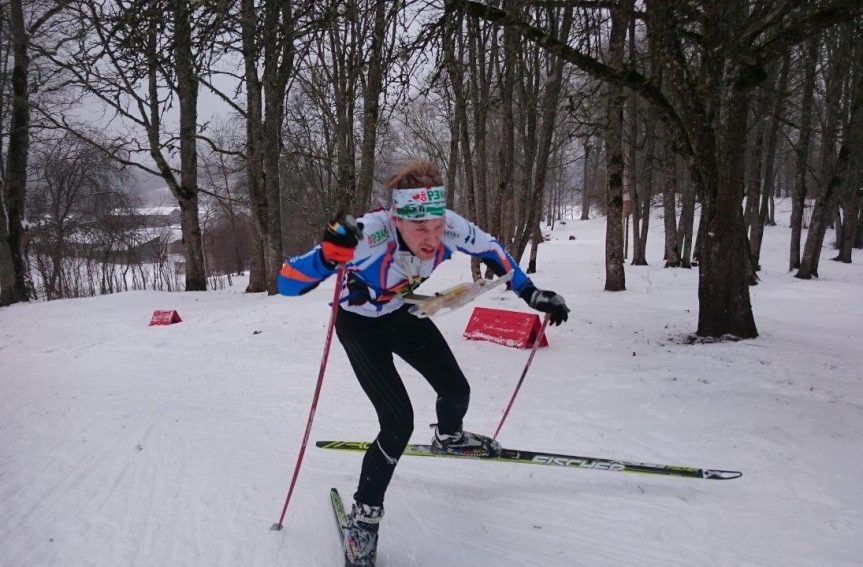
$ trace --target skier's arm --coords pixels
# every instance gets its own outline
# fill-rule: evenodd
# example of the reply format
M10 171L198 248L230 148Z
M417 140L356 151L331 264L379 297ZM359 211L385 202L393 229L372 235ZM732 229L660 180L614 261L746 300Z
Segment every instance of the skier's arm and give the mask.
M539 290L500 243L491 236L469 221L451 211L447 211L446 228L448 240L458 239L457 248L461 251L481 258L498 277L510 270L514 271L511 286L512 290L527 303L530 307L549 314L551 324L558 325L567 320L569 311L562 296L552 291Z
M449 242L454 242L459 251L481 259L496 275L500 276L510 271L514 271L510 286L513 291L520 296L527 290L531 292L536 289L533 283L503 246L493 237L468 220L453 212L448 210L446 216L445 236Z
M280 294L288 296L302 295L312 290L322 281L334 273L339 265L349 268L354 265L353 260L367 256L369 244L362 236L364 228L363 221L370 222L365 216L357 221L348 216L340 221L333 221L325 229L321 244L302 255L286 259L277 277L277 286ZM374 227L374 221L368 225Z
M324 260L320 244L304 254L286 259L277 277L277 285L279 293L286 296L297 296L308 292L315 288L318 284L336 271L336 267Z

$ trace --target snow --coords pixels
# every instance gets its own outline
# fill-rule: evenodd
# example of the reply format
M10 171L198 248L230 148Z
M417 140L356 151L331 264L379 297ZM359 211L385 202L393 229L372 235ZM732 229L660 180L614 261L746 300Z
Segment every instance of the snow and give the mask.
M788 227L767 227L761 284L751 290L760 337L750 341L686 345L681 338L697 327L697 270L662 269L662 222L652 222L647 267L627 267L627 292L604 293L603 239L605 220L559 224L541 251L537 285L563 293L572 309L569 323L548 329L550 346L539 351L499 438L506 447L743 471L741 480L716 481L441 459L402 458L388 494L379 550L379 566L618 565L677 566L859 566L863 552L863 484L859 482L863 428L863 254L855 249L853 265L830 262L831 250L824 250L819 281L799 281L786 271ZM299 299L244 294L245 282L237 278L232 289L202 293L133 292L87 299L17 305L0 310L0 564L4 566L293 566L340 565L340 552L327 490L334 485L348 498L355 488L362 455L316 449L312 442L324 439L370 440L377 431L376 419L335 341L303 468L281 532L268 529L279 517L303 433L323 349L332 281ZM525 350L461 338L471 307L435 318L472 383L472 403L465 425L474 431L493 432L529 353ZM416 410L415 442L428 442L434 415L434 392L411 368L399 363ZM459 256L441 268L421 293L467 281L467 257ZM526 311L520 298L496 289L477 300L476 305ZM167 327L147 327L154 309L177 309L184 322Z
M162 216L169 215L175 212L179 212L180 209L178 205L168 205L166 206L158 206L138 208L135 210L136 214L143 215L151 215Z

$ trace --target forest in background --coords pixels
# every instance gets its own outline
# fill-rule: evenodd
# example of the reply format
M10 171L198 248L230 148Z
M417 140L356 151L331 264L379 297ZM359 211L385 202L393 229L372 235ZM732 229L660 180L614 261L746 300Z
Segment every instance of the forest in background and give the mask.
M851 248L863 246L863 115L863 22L860 3L852 0L766 1L603 1L333 0L282 2L271 0L3 0L0 4L0 194L0 306L31 299L71 297L119 291L117 272L131 272L134 284L198 290L219 286L219 276L249 270L249 292L274 292L274 276L285 255L308 249L338 209L358 213L386 203L380 183L400 160L414 156L432 158L445 174L450 206L496 236L533 272L540 262L541 222L553 226L569 210L607 216L605 290L625 290L625 262L644 266L651 208L662 209L666 268L699 268L699 336L757 337L748 287L757 284L762 235L775 220L775 199L792 200L788 268L801 279L816 277L828 228L835 229L835 260L851 263ZM129 179L134 168L162 178L179 207L180 245L154 234ZM171 258L182 257L182 279Z

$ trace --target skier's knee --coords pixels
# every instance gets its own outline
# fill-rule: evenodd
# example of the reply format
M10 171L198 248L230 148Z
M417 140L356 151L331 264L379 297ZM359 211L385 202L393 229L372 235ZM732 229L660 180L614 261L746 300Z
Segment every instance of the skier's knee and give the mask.
M381 433L380 438L388 448L400 454L408 443L413 432L414 422L413 412L409 411L397 416L393 416L389 419L381 420Z

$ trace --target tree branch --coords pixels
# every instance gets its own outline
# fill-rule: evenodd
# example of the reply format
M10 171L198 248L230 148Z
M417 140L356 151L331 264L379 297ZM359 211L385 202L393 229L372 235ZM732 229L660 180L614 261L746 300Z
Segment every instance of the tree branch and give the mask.
M814 11L809 11L786 27L777 26L776 31L762 43L753 45L751 52L761 59L771 59L781 56L784 51L801 42L812 35L841 22L855 19L863 13L863 4L858 0L834 0L825 6ZM757 32L762 33L769 26L765 25Z
M626 65L621 71L611 67L575 49L553 37L543 30L533 25L517 12L501 9L472 0L446 0L446 13L461 11L471 16L504 26L511 26L524 37L538 44L550 53L560 57L596 79L619 84L631 89L651 104L663 118L682 134L686 134L686 129L681 118L672 104L657 85L636 70ZM691 155L692 150L687 141L687 146L680 149L684 152Z

